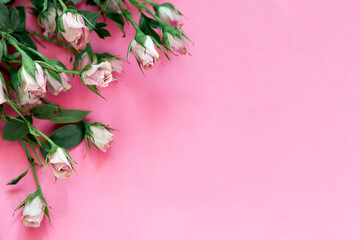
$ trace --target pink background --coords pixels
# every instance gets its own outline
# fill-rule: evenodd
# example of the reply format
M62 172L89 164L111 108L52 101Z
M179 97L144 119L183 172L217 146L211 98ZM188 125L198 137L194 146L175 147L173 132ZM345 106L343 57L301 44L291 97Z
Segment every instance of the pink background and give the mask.
M67 107L93 110L88 120L102 122L118 129L113 147L105 154L92 149L84 160L85 144L70 151L77 163L78 177L72 176L55 184L50 168L39 175L45 196L51 207L52 226L45 220L41 229L26 229L20 222L21 210L12 217L13 210L35 187L32 173L16 186L5 186L7 182L29 166L19 144L1 141L0 188L0 239L33 239L182 240L186 239L307 240L358 240L360 236L360 42L360 2L356 0L230 0L226 1L192 0L171 0L186 16L184 29L195 42L191 49L192 57L174 57L172 62L165 60L143 76L131 56L131 65L125 65L126 73L120 76L121 80L100 91L109 100L105 102L87 90L78 80L74 80L72 90L53 100ZM118 32L112 40L104 41L92 35L95 51L107 51L125 56L127 45L134 33L130 31L124 40ZM52 57L58 57L62 49L55 46L41 51ZM47 134L54 129L37 121Z

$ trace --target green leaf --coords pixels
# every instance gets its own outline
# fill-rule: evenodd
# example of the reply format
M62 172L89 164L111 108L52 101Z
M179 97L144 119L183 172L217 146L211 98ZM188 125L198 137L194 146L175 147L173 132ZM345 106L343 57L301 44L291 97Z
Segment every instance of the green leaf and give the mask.
M112 9L107 8L105 11L106 16L111 20L114 22L122 29L125 24L125 22L123 16L116 11Z
M8 184L7 182L7 185L14 185L18 183L28 172L31 167L30 165L30 167L16 178L11 180Z
M103 39L106 37L107 37L111 36L109 31L106 29L103 28L107 26L107 24L105 23L98 23L95 25L95 29L94 29L98 36Z
M99 14L98 12L90 11L80 10L79 12L82 14L86 21L86 25L89 29L89 32L91 32L94 28L98 20Z
M0 3L3 4L7 4L11 2L13 0L0 0Z
M18 6L16 7L12 7L10 10L11 21L10 26L13 31L18 32L25 32L26 16L25 8L22 6Z
M89 111L73 110L65 110L56 105L40 105L35 107L30 111L34 116L35 117L39 119L46 119L51 121L55 123L59 123L63 124L70 123L74 123L82 121L90 112Z
M160 28L160 25L153 19L147 17L143 14L142 13L140 18L139 25L139 26L143 33L152 37L158 42L161 43L161 41L160 36L152 29L155 28Z
M3 46L1 41L0 43L0 62L1 62L3 55Z
M12 119L6 123L3 128L2 135L3 139L9 141L16 141L20 140L24 137L29 133L29 130L27 125L23 120L19 119Z
M6 29L10 27L10 24L9 13L5 5L1 4L0 5L0 26L1 26Z

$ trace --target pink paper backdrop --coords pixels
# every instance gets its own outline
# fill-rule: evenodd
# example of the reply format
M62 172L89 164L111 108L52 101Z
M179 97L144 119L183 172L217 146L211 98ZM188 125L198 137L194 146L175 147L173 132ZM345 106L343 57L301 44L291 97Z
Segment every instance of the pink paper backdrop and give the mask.
M131 65L125 65L126 73L120 76L121 80L100 91L109 100L105 102L90 92L78 81L74 81L72 90L53 100L67 107L94 110L88 119L92 121L100 121L118 129L113 147L107 154L91 150L86 158L84 144L70 151L77 163L78 177L72 176L67 180L60 180L55 184L50 168L39 175L46 198L51 207L52 226L45 220L41 229L28 229L23 227L19 219L21 210L12 217L13 209L35 188L32 173L16 186L5 186L7 182L27 168L26 157L18 144L0 141L1 160L0 169L0 239L32 240L36 239L179 240L189 239L200 240L238 239L255 240L358 240L360 236L360 55L360 2L356 0L212 0L171 0L186 16L184 29L196 44L191 49L192 57L175 57L171 63L165 59L144 77L131 57ZM133 31L124 40L119 32L112 40L104 41L92 36L96 52L109 51L124 56ZM42 51L51 57L60 58L61 49L55 46ZM42 127L49 134L53 129L49 126Z

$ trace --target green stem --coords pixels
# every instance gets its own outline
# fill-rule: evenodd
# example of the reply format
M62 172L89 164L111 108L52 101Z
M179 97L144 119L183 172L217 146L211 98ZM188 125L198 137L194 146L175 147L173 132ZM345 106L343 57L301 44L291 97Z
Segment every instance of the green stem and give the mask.
M58 41L44 36L43 35L33 31L27 30L26 33L30 34L50 42L60 46L64 46L64 45L71 49L73 52L75 49L76 53L78 51L71 45L67 43L61 42Z
M155 17L153 18L159 22L159 23L163 25L165 24L167 24L163 21L149 9L141 2L140 2L136 0L129 0L130 3L134 6L140 10L144 10L153 17ZM149 2L150 4L150 1Z
M130 22L132 24L136 31L141 31L138 25L134 22L132 18L132 14L131 13L130 14L128 10L124 9L119 0L118 4L122 13L126 20Z
M68 9L64 2L61 0L59 0L59 2L61 6L63 9L63 11L66 11Z
M79 75L83 72L79 71L69 70L57 68L56 71L61 72L68 73L79 74Z
M22 140L21 139L21 143L24 149L27 156L29 162L33 171L35 180L36 180L37 189L42 196L42 194L41 188L40 184L36 171L34 163L34 160L29 151L24 141Z

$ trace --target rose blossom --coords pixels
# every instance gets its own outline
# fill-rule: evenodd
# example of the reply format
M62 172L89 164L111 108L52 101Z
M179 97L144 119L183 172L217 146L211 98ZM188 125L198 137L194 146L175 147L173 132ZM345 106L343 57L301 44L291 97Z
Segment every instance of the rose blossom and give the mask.
M52 7L48 9L47 13L47 18L45 17L40 17L39 22L39 26L44 29L44 33L43 34L44 36L49 38L52 36L56 29L56 15L60 15L62 14L62 10L60 9L56 9Z
M23 210L23 216L22 214L21 220L23 223L25 227L32 227L36 228L39 227L44 215L45 206L38 195L36 197L27 202Z
M90 128L92 134L90 138L94 145L100 149L104 152L106 152L107 148L109 148L111 144L111 142L114 138L114 135L104 127L91 125Z
M73 45L77 50L86 45L89 41L89 29L85 25L84 18L80 15L75 13L67 12L62 15L61 18L64 29L64 32L61 32L61 33L65 39Z
M6 98L5 97L3 85L2 81L0 81L0 104L2 104L6 102Z
M111 64L108 62L101 62L100 64L92 65L89 69L85 71L85 83L88 85L96 85L102 87L107 87L108 85L112 80L113 79L112 74L112 69L113 71Z
M177 37L170 34L168 34L169 41L171 46L172 50L177 52L183 55L186 55L188 53L185 41Z
M158 14L161 20L162 20L166 23L174 27L180 27L183 25L180 14L176 11L175 10L165 6L160 6L158 9Z
M70 89L71 88L71 84L69 82L71 78L69 74L67 73L60 73L60 75L62 83L61 83L55 79L49 74L47 74L47 87L48 91L54 95L58 95L61 91L66 91Z
M121 13L121 12L120 8L118 4L118 0L110 0L107 6L109 9L112 9L120 13Z
M72 169L69 161L67 156L65 154L63 149L61 148L57 148L57 150L49 156L49 162L51 167L52 167L54 174L57 178L68 178L72 173Z
M75 69L77 71L82 71L86 65L90 64L91 62L91 61L88 54L86 53L84 53L81 58L77 63Z
M37 98L44 97L46 93L46 77L44 72L40 65L37 63L35 63L36 68L35 73L35 79L26 71L24 67L21 67L21 76L22 82L23 92L25 95L28 91L32 98Z
M117 72L118 73L122 73L123 71L122 63L120 59L115 59L117 58L110 60L109 62L111 65L113 69L113 71Z
M142 66L145 70L148 70L154 67L155 61L159 59L159 55L155 48L155 46L151 37L147 36L144 46L143 46L138 42L134 39L131 43L131 51Z

